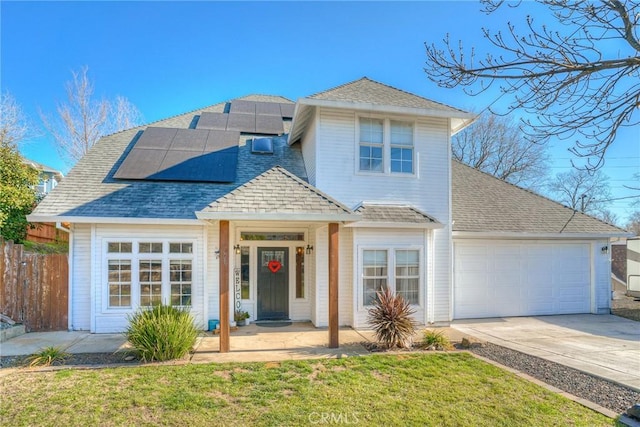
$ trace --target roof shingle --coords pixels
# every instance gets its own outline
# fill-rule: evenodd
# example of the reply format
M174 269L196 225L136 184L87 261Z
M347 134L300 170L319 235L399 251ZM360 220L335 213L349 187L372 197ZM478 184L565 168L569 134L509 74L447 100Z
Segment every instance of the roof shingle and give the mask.
M426 214L411 206L405 205L368 204L364 203L354 211L362 215L362 221L371 222L399 223L412 224L438 224L438 221Z

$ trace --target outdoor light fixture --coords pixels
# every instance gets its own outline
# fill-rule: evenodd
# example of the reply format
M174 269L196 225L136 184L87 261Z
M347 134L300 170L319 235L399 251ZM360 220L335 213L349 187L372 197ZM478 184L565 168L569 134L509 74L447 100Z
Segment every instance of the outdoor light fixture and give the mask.
M236 254L240 254L241 252L241 248L239 244L236 244L234 247L235 252Z
M601 247L601 253L604 254L608 254L609 250L608 244L607 246L605 246Z
M306 250L306 254L311 254L313 250L313 246L309 245L307 245Z
M302 255L304 252L304 248L302 247L297 247L296 250L297 255Z

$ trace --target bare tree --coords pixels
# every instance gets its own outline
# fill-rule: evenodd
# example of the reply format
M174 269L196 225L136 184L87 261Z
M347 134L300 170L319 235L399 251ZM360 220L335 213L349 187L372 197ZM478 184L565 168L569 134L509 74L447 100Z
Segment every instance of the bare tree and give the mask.
M609 179L605 174L600 171L591 172L583 169L573 169L568 172L557 174L555 178L549 185L549 189L558 201L576 210L596 216L603 217L609 204L610 194Z
M596 217L603 221L613 225L618 225L619 218L618 215L608 209L604 209L602 210L596 214Z
M4 146L15 146L26 138L30 129L25 116L20 106L9 92L6 92L1 94L0 105L0 143Z
M536 188L543 184L547 177L549 159L545 145L531 143L525 139L517 123L507 117L498 116L488 113L483 113L475 123L455 135L452 139L452 154L454 158L472 167L483 171L514 184L530 188Z
M640 236L640 211L635 211L629 218L625 228L629 231L634 233L636 236Z
M493 32L483 27L483 34L496 50L495 54L489 52L482 56L476 54L475 50L465 51L461 41L455 46L446 35L443 49L435 45L426 45L427 64L425 71L430 79L442 87L464 86L467 94L476 95L485 91L497 82L502 95L511 96L508 111L522 109L534 117L523 121L527 126L527 135L532 141L543 142L554 136L564 139L581 136L570 150L578 156L589 157L585 168L598 169L603 163L603 157L621 126L634 126L639 123L640 89L640 39L639 34L640 4L638 0L605 0L596 3L582 0L536 0L549 9L555 22L552 27L534 21L533 17L527 15L524 31L508 21L506 31ZM503 5L504 0L482 0L487 14L493 13ZM509 3L509 7L527 7L521 2L515 4ZM616 50L611 53L611 47L615 42Z
M138 125L142 122L142 116L138 109L125 98L118 96L114 102L105 99L97 100L93 98L94 92L94 87L88 76L88 67L84 66L80 71L72 71L73 79L65 84L67 100L58 104L57 109L58 119L52 119L41 112L41 118L46 128L54 137L59 154L71 165L84 156L87 152L102 136Z

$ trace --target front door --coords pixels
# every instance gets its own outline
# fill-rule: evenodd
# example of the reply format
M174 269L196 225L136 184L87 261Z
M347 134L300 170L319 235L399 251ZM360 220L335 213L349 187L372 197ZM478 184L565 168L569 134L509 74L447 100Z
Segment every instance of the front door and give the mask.
M288 262L288 248L275 248L259 247L257 250L258 266L257 283L257 320L283 320L289 318L289 303L288 280L289 275Z

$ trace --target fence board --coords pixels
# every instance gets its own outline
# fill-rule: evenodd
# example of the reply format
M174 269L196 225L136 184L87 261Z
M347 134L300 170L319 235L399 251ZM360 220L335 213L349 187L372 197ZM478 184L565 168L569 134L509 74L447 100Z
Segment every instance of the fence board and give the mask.
M55 223L33 223L37 226L33 229L29 228L27 230L27 239L25 240L40 243L68 242L68 233L65 232L57 228Z
M0 308L0 312L23 324L28 332L37 331L67 330L68 326L68 254L39 254L24 252L24 246L0 241Z

